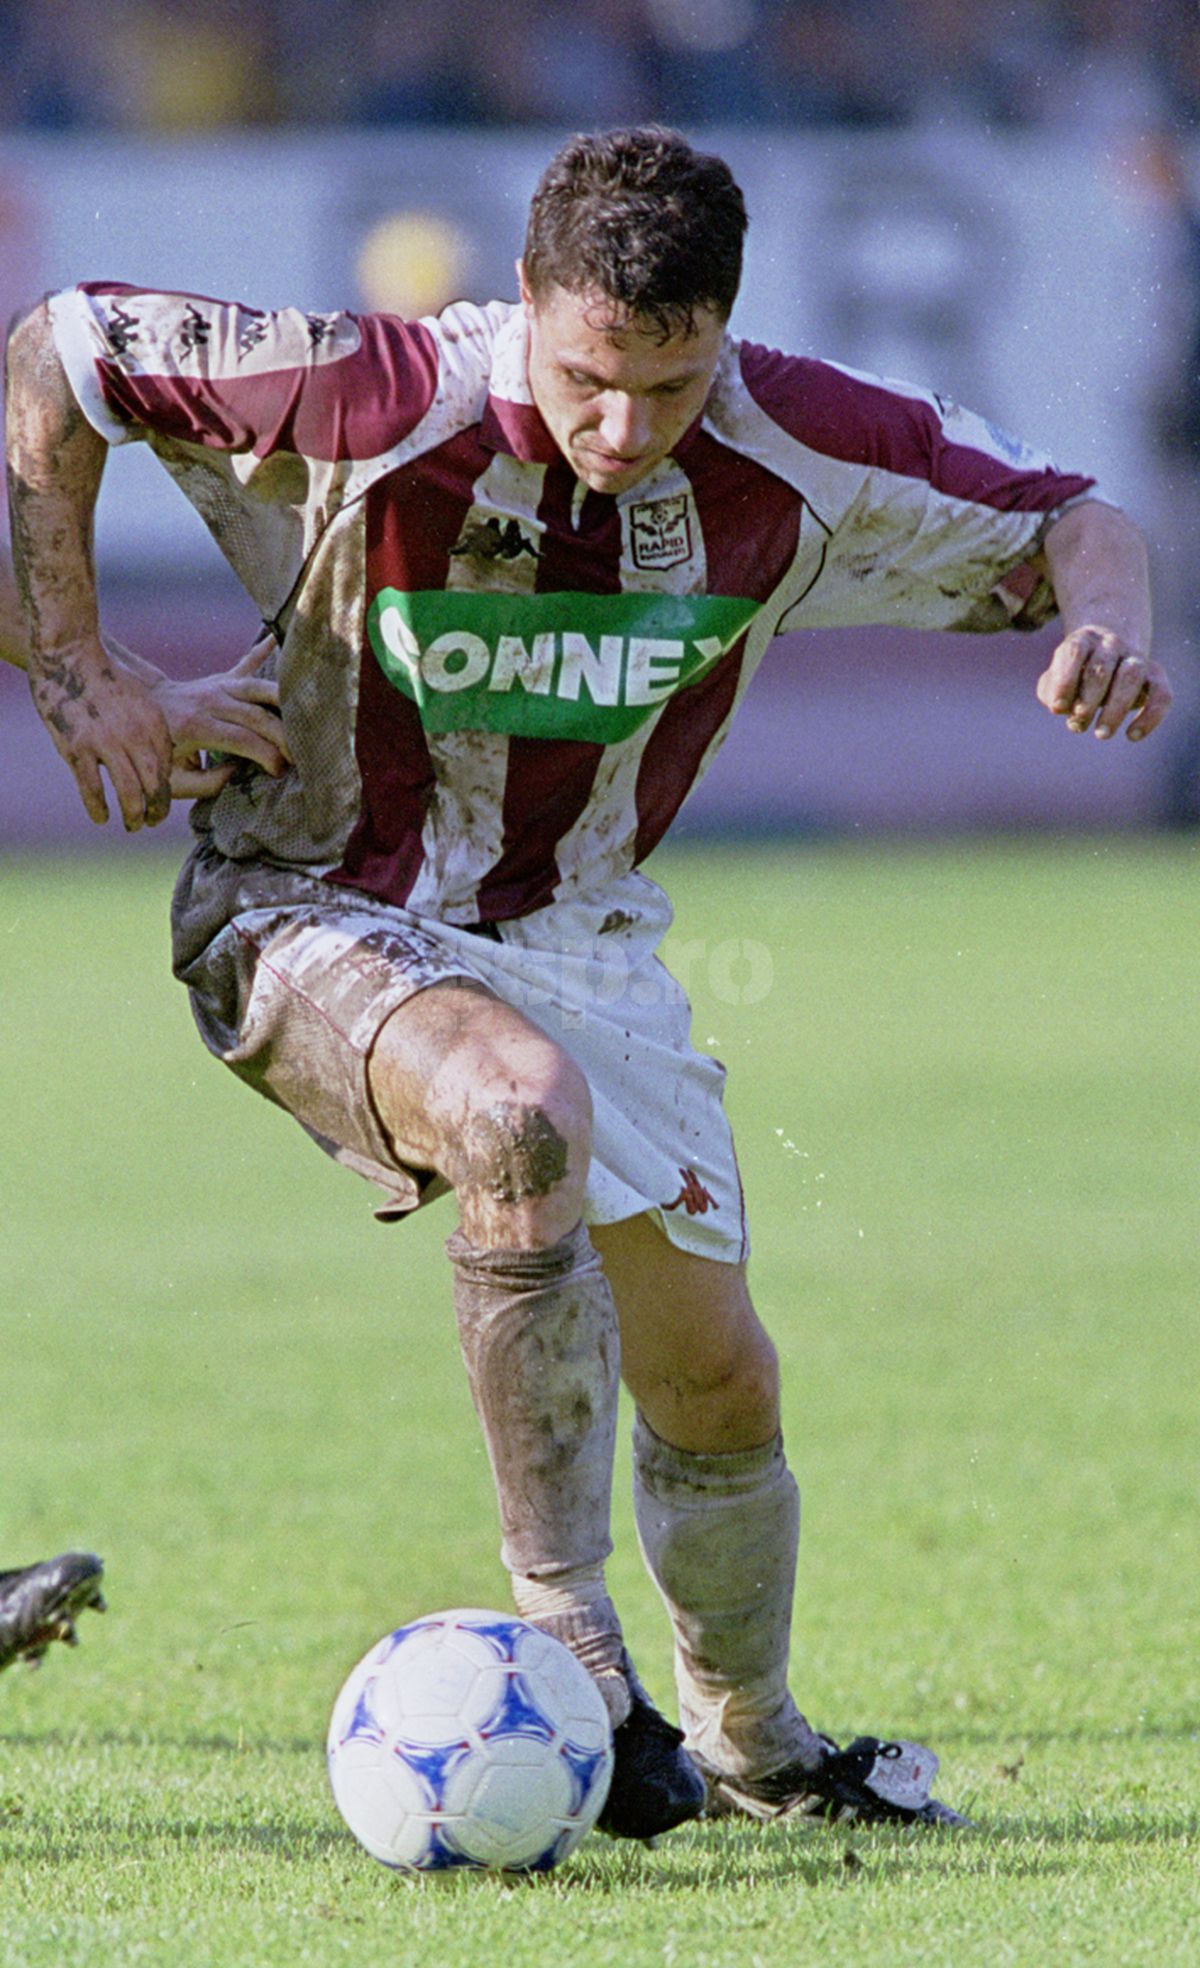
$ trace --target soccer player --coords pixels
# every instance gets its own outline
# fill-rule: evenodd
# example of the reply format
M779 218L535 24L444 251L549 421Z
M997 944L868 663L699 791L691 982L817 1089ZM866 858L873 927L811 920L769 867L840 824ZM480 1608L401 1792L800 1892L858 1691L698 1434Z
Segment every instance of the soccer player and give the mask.
M130 828L162 817L169 740L146 688L104 664L90 558L90 524L107 444L145 438L205 518L271 629L292 772L273 782L248 766L192 816L197 840L175 891L175 962L210 1050L386 1195L381 1214L398 1217L452 1188L460 1219L448 1245L461 1346L495 1475L506 1562L518 1611L564 1639L597 1678L615 1723L616 1769L602 1826L643 1838L709 1809L956 1821L930 1797L931 1753L869 1736L841 1751L804 1719L786 1684L799 1507L780 1436L776 1354L746 1289L746 1224L718 1063L691 1050L687 1001L655 956L670 906L639 868L716 752L753 671L778 633L811 625L886 623L980 631L1062 618L1063 634L1037 695L1072 731L1144 739L1166 714L1169 688L1152 659L1144 547L1135 528L1092 484L937 396L736 341L727 330L740 272L746 210L727 166L652 128L571 140L550 163L531 204L517 304L454 305L433 321L253 308L102 283L53 297L18 324L9 347L9 433L14 543L31 626L33 691L92 815L103 817L102 768ZM645 1559L670 1611L685 1744L640 1688L605 1581L618 1374L634 1394L636 1518Z
M74 1647L77 1643L75 1619L83 1609L106 1610L101 1588L104 1569L99 1558L89 1553L70 1552L29 1566L0 1572L0 1671L20 1656L37 1664L52 1642L59 1639Z

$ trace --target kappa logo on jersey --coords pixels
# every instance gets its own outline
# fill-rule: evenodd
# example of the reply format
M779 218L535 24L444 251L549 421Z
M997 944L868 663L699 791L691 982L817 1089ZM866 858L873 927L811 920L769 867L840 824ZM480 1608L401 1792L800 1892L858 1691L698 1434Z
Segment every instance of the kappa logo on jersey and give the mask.
M202 314L194 304L188 304L183 321L178 332L178 343L182 355L187 356L208 348L212 332L212 322Z
M120 358L127 354L132 345L138 341L140 333L140 324L138 315L115 304L104 318L106 338L113 357Z
M744 598L624 593L609 596L573 593L519 594L431 590L408 593L386 587L377 593L367 614L368 636L387 680L419 706L422 723L431 733L476 728L515 735L612 743L627 738L676 691L696 681L733 646L758 611L759 603Z
M536 559L538 550L514 518L510 518L502 525L498 518L492 517L485 521L468 524L450 553L452 558L477 560L481 562L512 561L526 554Z
M680 564L692 557L692 541L687 494L681 494L655 501L636 504L629 510L633 563L642 570L664 570Z

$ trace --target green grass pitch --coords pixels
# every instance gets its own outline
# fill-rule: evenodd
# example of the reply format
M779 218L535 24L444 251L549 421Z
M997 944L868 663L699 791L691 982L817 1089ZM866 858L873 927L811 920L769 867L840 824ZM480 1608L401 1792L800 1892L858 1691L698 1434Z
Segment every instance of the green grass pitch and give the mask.
M83 1620L83 1651L0 1679L0 1963L5 1968L303 1968L468 1968L747 1968L1188 1962L1200 1959L1197 1881L1196 1221L1200 1104L1195 926L1200 875L1191 842L889 849L686 850L659 857L702 1042L724 1057L751 1212L753 1289L785 1359L787 1438L806 1507L793 1683L819 1727L912 1734L942 1754L941 1794L973 1813L978 1830L942 1837L875 1829L692 1826L648 1852L595 1838L547 1881L406 1882L373 1865L342 1830L325 1790L322 1733L340 1677L380 1631L433 1606L505 1601L489 1483L456 1355L442 1245L453 1206L399 1229L371 1220L370 1193L206 1057L166 966L167 864L114 843L99 859L10 863L0 901L5 1140L0 1565L82 1543L107 1559L111 1613ZM613 1580L635 1654L664 1703L670 1686L666 1624L635 1553L623 1446Z

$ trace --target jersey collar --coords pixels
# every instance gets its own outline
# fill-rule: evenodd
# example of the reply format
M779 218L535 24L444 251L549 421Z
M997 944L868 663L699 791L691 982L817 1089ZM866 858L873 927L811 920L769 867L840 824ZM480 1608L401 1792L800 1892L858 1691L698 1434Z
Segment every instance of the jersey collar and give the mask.
M522 462L550 465L562 457L533 400L528 381L528 326L523 308L518 304L498 331L494 342L489 392L479 427L480 441L490 449L506 453Z

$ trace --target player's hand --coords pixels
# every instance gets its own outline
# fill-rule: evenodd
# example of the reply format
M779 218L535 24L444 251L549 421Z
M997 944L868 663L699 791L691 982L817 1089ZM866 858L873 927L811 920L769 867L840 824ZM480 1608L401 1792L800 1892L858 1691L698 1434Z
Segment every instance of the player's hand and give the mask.
M198 679L175 681L107 635L103 642L112 659L144 680L167 720L173 740L173 762L170 781L173 800L215 797L236 771L238 757L250 758L274 777L284 773L291 761L278 708L278 684L257 674L275 644L269 634L256 643L233 669ZM206 748L232 756L205 765L200 753Z
M173 745L167 721L145 682L111 661L98 639L87 639L69 650L47 653L29 673L33 700L59 753L72 771L87 813L96 824L104 824L110 815L101 774L106 772L128 832L159 824L169 812Z
M275 643L268 635L255 644L232 670L181 683L164 678L152 688L171 730L174 747L172 791L175 798L211 797L220 790L236 770L235 758L248 758L273 777L281 776L292 763L279 710L279 684L258 674ZM221 762L204 766L200 755L205 749L231 755Z
M1037 685L1037 698L1054 714L1066 718L1069 731L1085 732L1094 725L1097 738L1110 739L1127 719L1126 736L1133 741L1144 738L1161 723L1172 703L1172 693L1162 668L1115 633L1091 626L1080 626L1062 640Z

